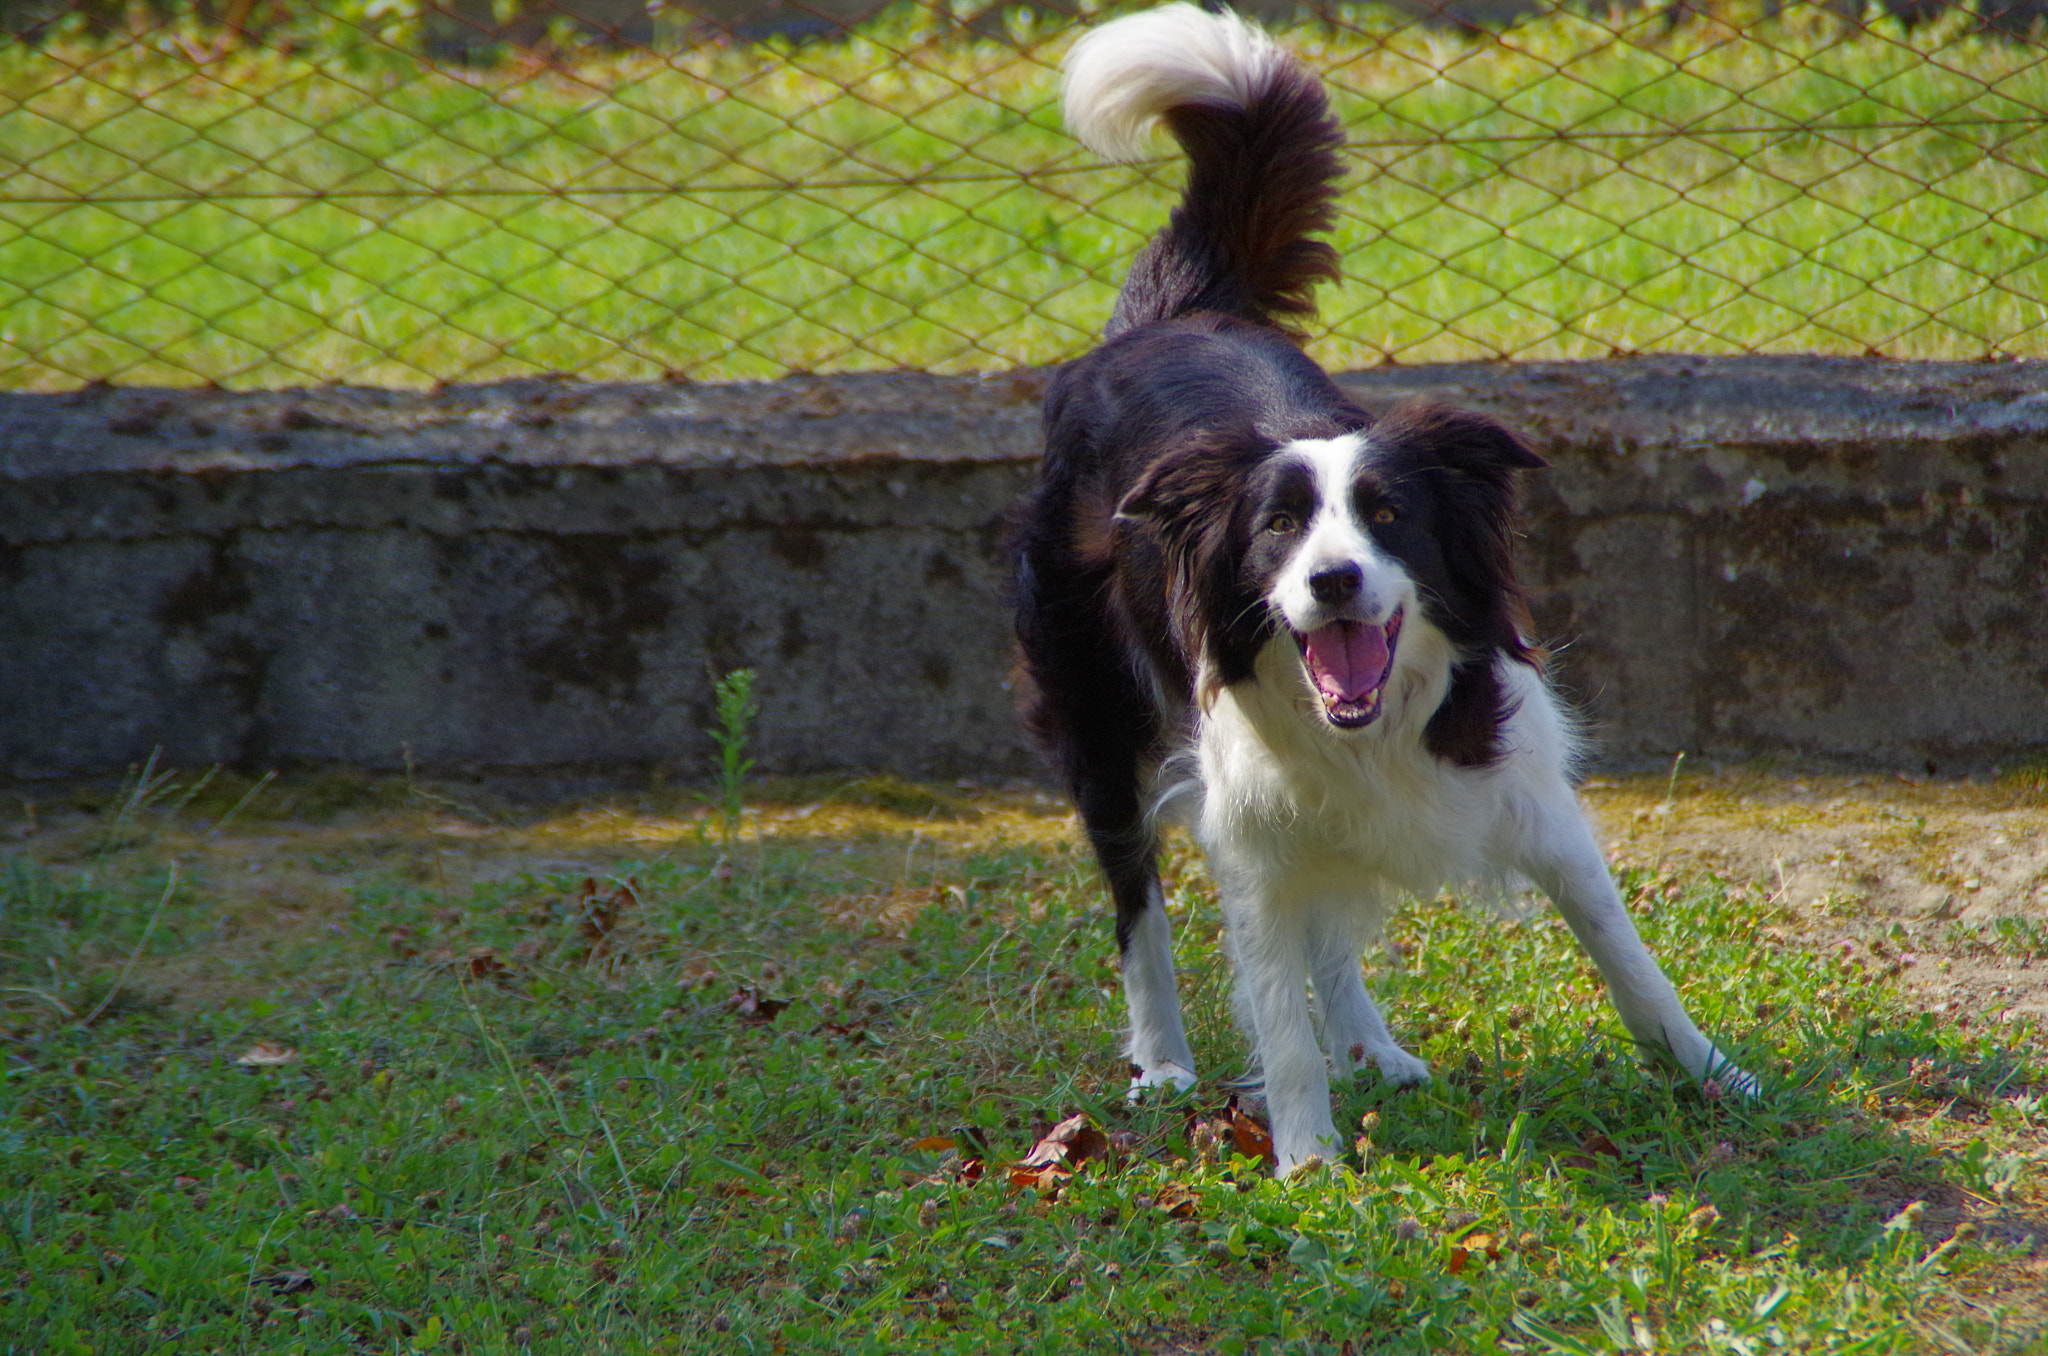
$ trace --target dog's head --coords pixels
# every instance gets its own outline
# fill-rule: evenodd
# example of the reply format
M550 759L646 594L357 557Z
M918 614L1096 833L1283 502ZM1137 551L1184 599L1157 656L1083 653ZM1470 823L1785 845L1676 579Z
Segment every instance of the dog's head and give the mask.
M1152 463L1118 508L1121 521L1156 534L1171 564L1174 621L1185 645L1198 660L1208 692L1252 679L1260 652L1278 642L1294 646L1318 718L1336 732L1361 731L1382 717L1394 673L1421 648L1453 657L1446 696L1428 723L1431 750L1460 764L1484 764L1496 757L1498 728L1506 713L1494 663L1500 654L1534 663L1512 551L1516 471L1545 464L1509 431L1489 418L1416 402L1362 428L1312 427L1280 440L1248 429L1205 430ZM1433 628L1447 645L1403 647L1417 627Z

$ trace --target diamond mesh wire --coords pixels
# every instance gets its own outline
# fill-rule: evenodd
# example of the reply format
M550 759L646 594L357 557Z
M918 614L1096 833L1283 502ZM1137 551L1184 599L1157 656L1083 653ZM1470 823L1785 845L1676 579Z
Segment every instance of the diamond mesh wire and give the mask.
M1105 167L1058 130L1057 62L1086 19L1041 5L977 10L845 0L654 0L207 0L0 0L0 388L50 390L92 382L257 387L329 382L407 386L561 372L594 378L762 379L798 371L983 370L1066 359L1093 342L1128 257L1163 217L1181 172L1174 157ZM1332 85L1357 171L1336 233L1347 281L1325 292L1315 356L1338 367L1465 358L1555 358L1652 351L2025 356L2043 351L2048 144L2040 0L1981 0L1977 9L1915 1L1564 7L1541 0L1412 1L1264 15Z

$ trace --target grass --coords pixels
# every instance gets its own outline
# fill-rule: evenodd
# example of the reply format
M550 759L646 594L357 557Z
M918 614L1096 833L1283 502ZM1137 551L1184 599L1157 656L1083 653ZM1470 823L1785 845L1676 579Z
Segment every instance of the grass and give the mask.
M1102 168L1058 131L1055 69L1068 32L1019 28L1012 42L967 41L904 9L839 44L579 55L481 70L428 67L321 8L327 26L291 51L248 46L199 60L216 36L171 25L110 39L79 29L0 48L0 387L61 390L87 380L256 387L328 381L407 385L564 371L600 378L755 378L834 369L982 370L1065 359L1093 341L1128 259L1171 204L1176 163ZM1963 14L1907 32L1886 21L1848 30L1824 7L1797 5L1769 18L1732 9L1673 26L1651 10L1605 20L1561 11L1491 36L1404 25L1372 7L1285 36L1331 79L1359 173L1335 233L1349 281L1327 293L1316 356L1338 367L1462 358L1603 356L1614 350L1883 352L1908 358L2040 354L2048 303L2035 262L2047 227L2048 77L2035 44L1971 32Z
M155 770L125 790L27 809L1 871L0 1351L956 1352L2043 1351L2048 1057L2030 1026L1958 1028L1916 1011L1885 951L1790 943L1797 926L1756 883L1630 867L1624 888L1694 1011L1772 1086L1755 1106L1711 1098L1636 1063L1583 956L1555 924L1488 920L1445 899L1405 910L1373 976L1401 1036L1437 1066L1435 1084L1396 1095L1367 1080L1340 1091L1340 1123L1362 1128L1345 1165L1278 1182L1213 1131L1245 1051L1231 1023L1208 878L1185 844L1171 854L1170 887L1193 1037L1209 1080L1185 1102L1126 1106L1106 905L1061 806L1038 794L930 788L884 779L753 786L736 841L720 841L721 807L664 792L535 812L493 804L462 788L345 778L183 782ZM1008 1173L1049 1124L1076 1112L1116 1139L1117 1151L1035 1191Z

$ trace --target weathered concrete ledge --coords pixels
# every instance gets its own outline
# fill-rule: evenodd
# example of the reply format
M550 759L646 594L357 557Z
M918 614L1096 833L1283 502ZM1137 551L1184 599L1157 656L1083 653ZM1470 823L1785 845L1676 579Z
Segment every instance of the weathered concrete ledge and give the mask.
M765 385L590 385L546 379L417 395L341 388L242 395L95 388L64 396L0 396L0 771L20 778L118 770L158 749L174 765L416 762L430 770L703 768L712 674L753 666L764 706L755 750L764 771L872 767L925 775L1016 774L1036 767L1010 716L1001 542L1004 511L1033 473L1042 373L977 379L898 375L803 379ZM1526 557L1539 626L1609 759L1766 756L1964 771L2048 748L2048 628L2039 619L2048 563L2048 365L1662 358L1591 363L1383 368L1343 378L1370 405L1423 393L1492 412L1529 434L1554 465L1531 479Z

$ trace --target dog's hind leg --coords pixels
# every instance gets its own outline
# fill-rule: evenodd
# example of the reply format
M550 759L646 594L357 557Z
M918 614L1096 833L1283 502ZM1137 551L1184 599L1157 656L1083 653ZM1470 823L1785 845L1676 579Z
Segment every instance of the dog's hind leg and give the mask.
M1540 825L1525 847L1520 868L1552 901L1605 978L1611 999L1628 1031L1641 1046L1668 1054L1688 1075L1703 1081L1711 1079L1727 1091L1753 1096L1760 1088L1755 1078L1729 1061L1703 1034L1685 1010L1672 984L1643 944L1620 897L1592 831L1568 789L1561 787L1555 803L1542 807Z
M1177 991L1170 929L1156 875L1146 881L1144 907L1131 911L1127 927L1123 891L1117 891L1119 944L1130 1024L1129 1056L1135 1067L1130 1091L1135 1095L1147 1088L1165 1085L1179 1090L1192 1086L1196 1080L1194 1061L1186 1036Z
M1145 769L1162 756L1161 718L1148 693L1120 656L1114 627L1099 608L1110 581L1094 574L1074 574L1070 564L1036 569L1020 562L1018 632L1033 695L1025 716L1062 771L1112 895L1130 1022L1129 1057L1135 1066L1132 1093L1154 1086L1189 1087L1197 1080L1176 989L1171 933L1157 873L1158 835L1147 812Z
M1428 1063L1404 1050L1392 1037L1381 1014L1363 982L1356 931L1345 918L1332 917L1309 928L1310 969L1323 1018L1324 1043L1332 1068L1340 1079L1371 1063L1391 1085L1406 1086L1429 1081Z
M1131 1092L1162 1085L1185 1089L1196 1082L1194 1060L1186 1037L1176 983L1170 926L1157 873L1158 840L1142 809L1134 765L1127 776L1121 766L1076 776L1076 794L1084 825L1109 883L1116 910L1116 931L1130 1022L1129 1058L1135 1066Z

